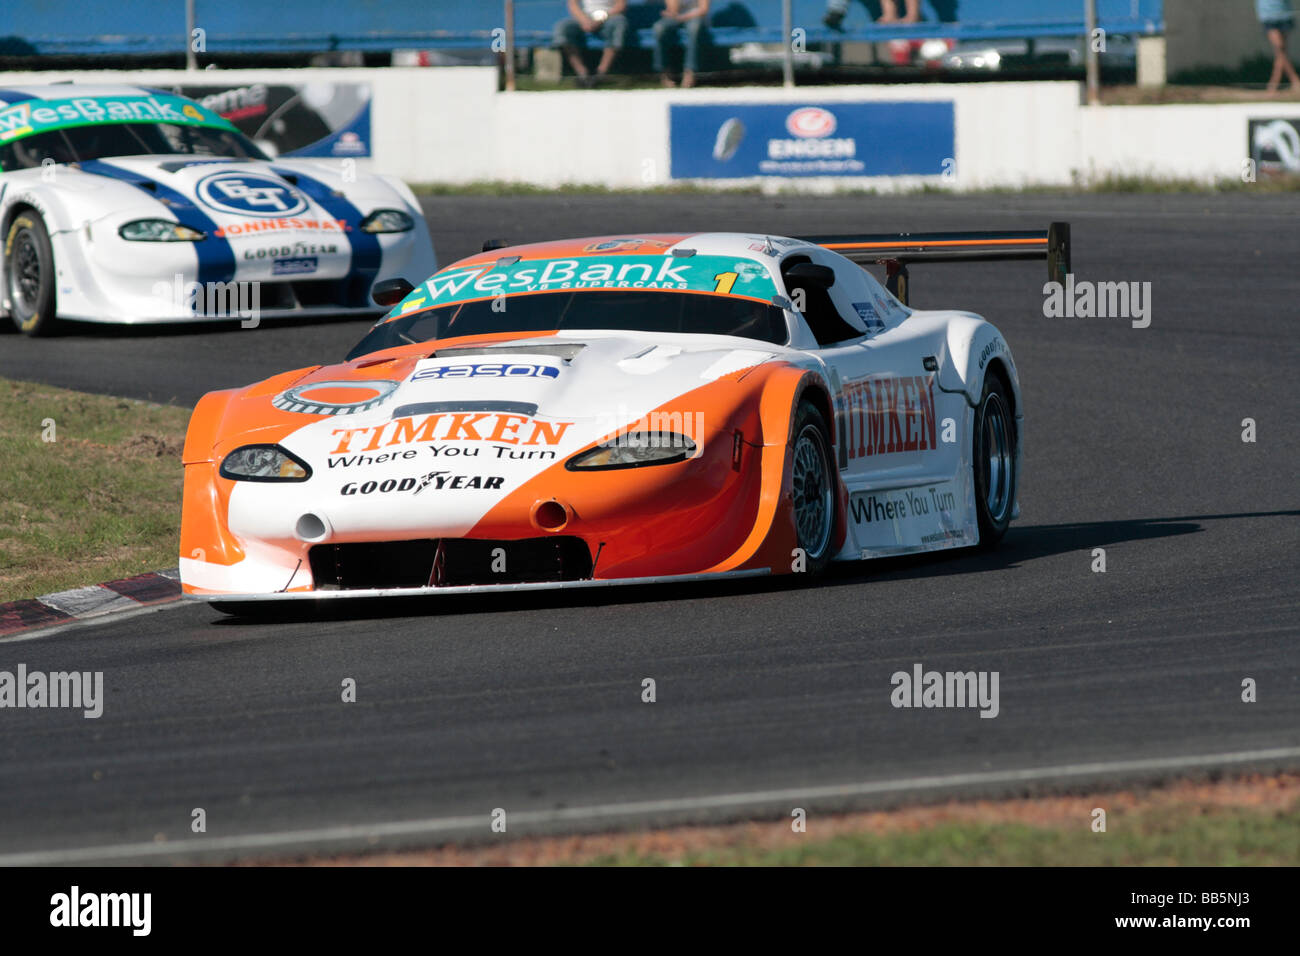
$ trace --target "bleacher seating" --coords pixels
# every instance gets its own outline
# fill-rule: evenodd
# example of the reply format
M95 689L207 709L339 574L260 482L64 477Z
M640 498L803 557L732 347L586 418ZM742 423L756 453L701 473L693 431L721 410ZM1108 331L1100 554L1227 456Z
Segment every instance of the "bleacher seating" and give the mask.
M197 0L198 16L208 50L246 53L311 52L327 50L383 51L398 48L466 49L487 47L503 23L499 0L387 0L383 3L362 3L345 0L278 0L273 6L250 0ZM22 37L43 54L65 55L166 53L184 49L184 5L170 0L133 0L128 21L117 4L88 4L81 0L45 0L29 4L8 4L0 17L0 36ZM855 0L843 32L828 30L822 23L825 0L794 0L794 21L809 43L939 38L967 41L1020 37L1080 36L1083 32L1083 0L958 0L958 22L891 26L871 23L860 3ZM753 42L782 42L781 0L713 0L713 42L721 47ZM1163 33L1163 0L1099 0L1099 25L1111 33L1144 34ZM516 0L516 44L520 47L550 46L554 23L565 15L565 0ZM657 16L655 4L633 2L634 25L641 27L637 41L643 46L650 44L649 26Z

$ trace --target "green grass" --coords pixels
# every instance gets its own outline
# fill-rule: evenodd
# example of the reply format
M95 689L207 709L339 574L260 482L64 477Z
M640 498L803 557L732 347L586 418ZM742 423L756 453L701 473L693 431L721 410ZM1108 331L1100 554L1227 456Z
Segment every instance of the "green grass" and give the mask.
M1300 806L1281 812L1236 808L1204 810L1199 808L1110 814L1107 833L1092 833L1087 820L1070 829L1010 823L950 823L913 831L878 834L859 832L818 841L813 820L808 835L773 848L745 844L690 852L675 856L639 854L630 850L585 861L590 865L831 866L936 866L989 865L1032 866L1173 865L1186 866L1261 865L1295 865L1300 858Z
M8 601L176 566L182 479L181 451L189 410L94 395L23 382L0 380L0 600Z

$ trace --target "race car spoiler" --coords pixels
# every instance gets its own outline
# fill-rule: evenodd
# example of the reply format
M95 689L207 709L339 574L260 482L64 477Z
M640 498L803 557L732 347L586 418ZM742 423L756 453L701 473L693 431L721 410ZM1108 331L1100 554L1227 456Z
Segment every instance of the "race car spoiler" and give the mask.
M1053 222L1045 231L996 231L846 235L802 237L803 241L822 246L861 264L875 263L885 265L887 270L887 289L905 304L908 300L908 263L922 261L985 261L1027 259L1046 259L1049 280L1063 283L1070 270L1070 225L1066 222Z

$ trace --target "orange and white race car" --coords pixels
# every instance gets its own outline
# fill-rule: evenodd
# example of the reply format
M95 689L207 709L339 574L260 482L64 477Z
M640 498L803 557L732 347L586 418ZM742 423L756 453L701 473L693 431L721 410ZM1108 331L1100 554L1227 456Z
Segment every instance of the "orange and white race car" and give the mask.
M605 237L488 249L443 269L416 287L395 279L375 287L376 302L393 307L339 365L293 370L246 388L208 393L193 413L186 441L180 568L185 594L238 610L248 602L582 586L821 571L830 562L993 543L1016 515L1023 409L1012 353L996 327L969 312L912 310L906 303L907 262L923 259L1045 257L1053 277L1068 272L1068 226L1056 223L1047 231L796 238L723 233ZM883 285L859 263L884 262L889 280Z

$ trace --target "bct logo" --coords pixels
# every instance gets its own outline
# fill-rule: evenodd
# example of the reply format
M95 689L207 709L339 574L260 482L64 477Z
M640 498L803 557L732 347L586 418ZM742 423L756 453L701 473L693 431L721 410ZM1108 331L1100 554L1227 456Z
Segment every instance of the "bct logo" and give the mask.
M239 215L277 218L295 215L307 209L307 199L287 184L267 176L247 173L227 173L213 174L201 181L197 189L198 198L205 204L220 211Z

